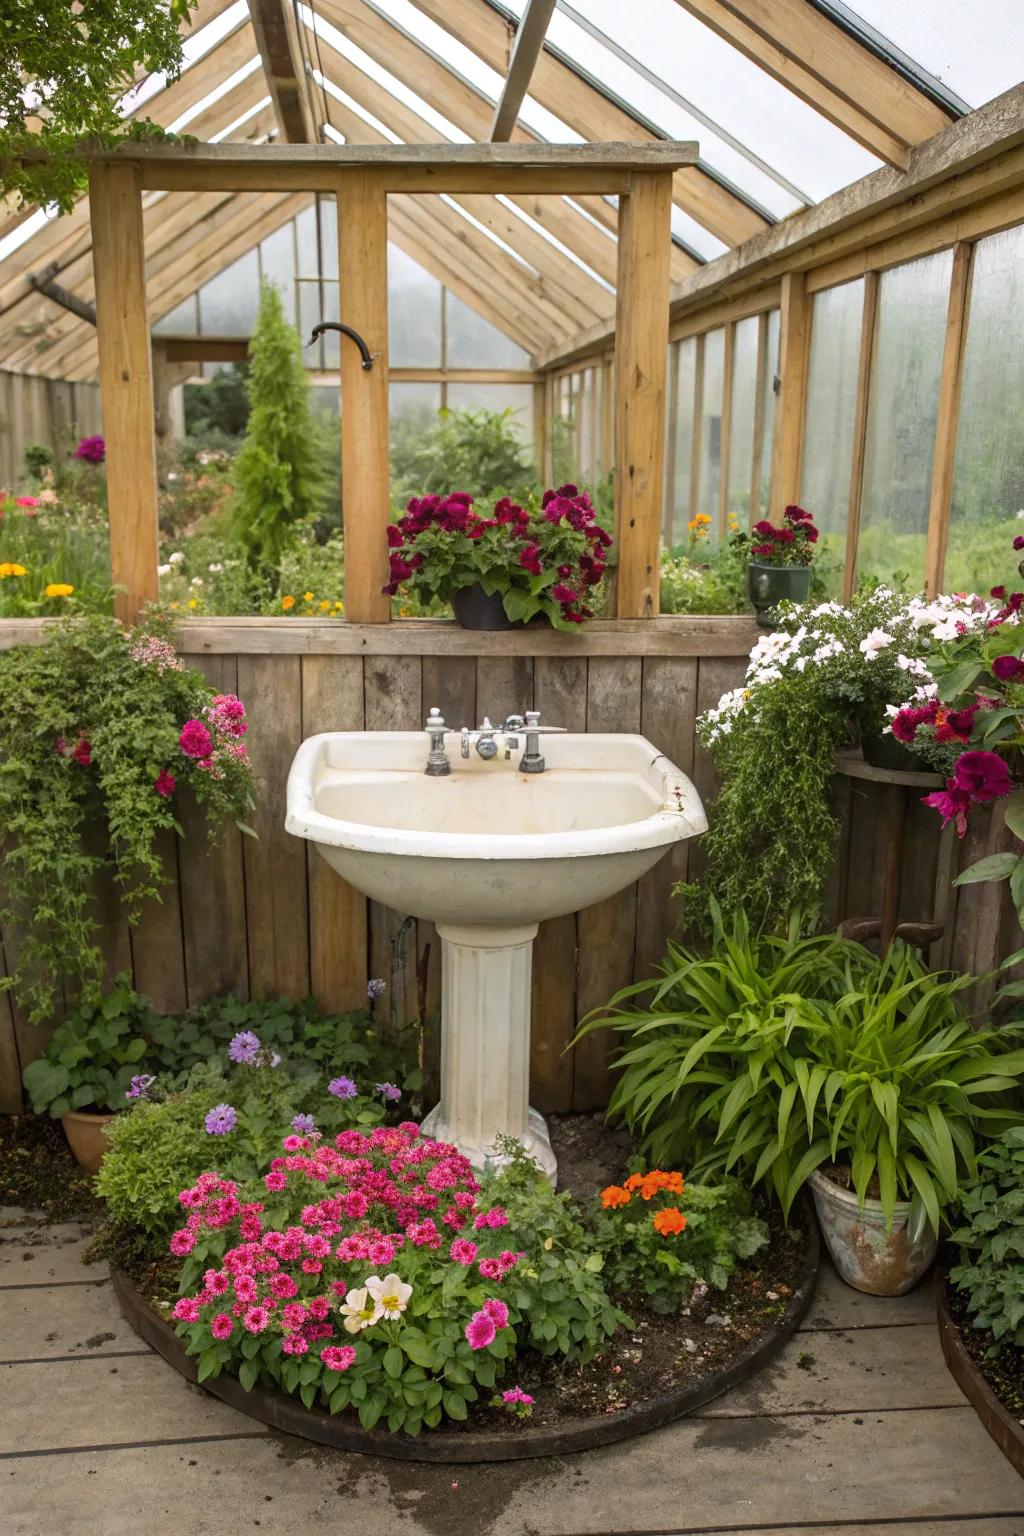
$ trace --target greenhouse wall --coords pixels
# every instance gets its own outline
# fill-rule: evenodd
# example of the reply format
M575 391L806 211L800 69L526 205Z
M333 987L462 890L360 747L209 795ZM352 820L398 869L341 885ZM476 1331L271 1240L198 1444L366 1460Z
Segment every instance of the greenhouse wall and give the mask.
M17 486L24 471L25 449L34 444L45 446L57 454L65 454L78 438L101 430L101 410L98 384L79 381L75 382L9 371L0 369L0 487Z

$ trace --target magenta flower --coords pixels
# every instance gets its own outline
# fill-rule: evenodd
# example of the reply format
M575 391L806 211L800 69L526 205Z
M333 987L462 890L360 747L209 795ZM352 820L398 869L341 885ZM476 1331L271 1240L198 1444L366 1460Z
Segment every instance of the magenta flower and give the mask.
M475 1350L485 1349L493 1343L498 1329L493 1319L485 1311L481 1310L474 1314L464 1330L464 1335L471 1348Z
M963 837L967 830L967 814L972 803L970 795L956 784L955 779L951 778L946 781L947 788L922 797L923 803L937 810L941 816L943 829L951 821L955 822L958 836Z
M230 1337L233 1331L234 1324L229 1314L219 1313L211 1321L210 1328L212 1336L218 1340L224 1340Z
M337 1372L343 1372L350 1368L356 1359L356 1350L350 1346L326 1346L321 1353L321 1359L324 1366L329 1370Z
M74 457L81 461L96 464L102 463L105 457L105 441L101 435L84 436L78 443L74 451Z
M212 736L206 725L196 719L189 719L183 726L179 736L179 747L186 756L195 759L204 759L210 756L213 746Z
M1002 655L993 660L991 670L1000 681L1012 683L1019 683L1024 681L1024 661L1017 657L1010 655Z
M507 1305L496 1297L486 1300L482 1309L491 1319L499 1331L509 1325L509 1310Z
M453 1241L449 1250L449 1255L453 1262L467 1266L472 1264L476 1258L478 1249L475 1243L467 1239L458 1238Z
M974 802L988 802L1009 795L1013 789L1013 781L1005 761L994 752L974 750L963 753L955 763L954 780L957 788L967 793Z
M163 798L168 798L174 793L176 786L176 778L165 768L162 769L154 783L154 791Z

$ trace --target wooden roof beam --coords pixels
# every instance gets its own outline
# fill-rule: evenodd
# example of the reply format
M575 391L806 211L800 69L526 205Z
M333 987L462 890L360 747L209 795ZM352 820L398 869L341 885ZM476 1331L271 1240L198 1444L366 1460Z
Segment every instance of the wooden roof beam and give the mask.
M251 19L266 81L283 139L290 144L319 142L322 138L319 114L316 109L303 54L299 26L291 0L248 0Z
M489 136L492 142L508 141L511 137L538 58L544 46L544 41L556 0L527 0L517 30L503 90L495 109Z

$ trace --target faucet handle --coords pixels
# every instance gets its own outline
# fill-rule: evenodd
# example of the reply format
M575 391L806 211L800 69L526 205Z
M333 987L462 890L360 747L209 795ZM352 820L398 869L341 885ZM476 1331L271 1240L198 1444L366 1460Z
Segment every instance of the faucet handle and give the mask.
M525 723L527 727L535 726L539 725L541 716L540 711L534 710L525 712Z
M440 711L436 706L430 709L425 728L428 731L443 730L445 727L445 721Z
M506 719L502 728L504 733L514 732L522 729L525 724L525 717L517 713L512 713Z

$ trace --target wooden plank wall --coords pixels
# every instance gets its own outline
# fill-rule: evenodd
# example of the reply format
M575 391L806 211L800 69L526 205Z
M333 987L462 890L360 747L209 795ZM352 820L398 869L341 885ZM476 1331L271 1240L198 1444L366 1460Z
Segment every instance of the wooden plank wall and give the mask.
M201 817L183 805L184 841L167 840L168 888L130 932L108 889L96 892L105 920L104 946L110 975L127 968L158 1009L171 1012L229 990L245 997L316 994L328 1009L359 1007L370 975L389 983L376 1015L384 1031L425 1013L435 1024L440 1002L439 948L432 924L366 901L342 882L308 845L283 831L286 776L301 739L327 729L418 729L434 704L454 726L537 707L546 721L577 730L641 731L691 775L706 802L717 788L712 760L695 739L695 717L743 678L744 656L609 656L264 654L189 655L219 689L238 692L249 708L251 749L259 792L255 841L232 829L211 849ZM702 867L700 840L680 845L633 888L580 913L542 924L534 953L532 1099L542 1111L597 1108L607 1101L610 1081L605 1038L592 1036L579 1050L564 1054L577 1019L634 979L650 976L681 916L671 886ZM963 845L951 832L939 838L934 813L914 800L910 806L901 908L906 919L946 913L946 936L932 947L931 963L984 972L1021 944L1003 889L981 886L952 891L955 871L1007 841L1000 817L975 816ZM884 822L878 785L839 779L835 798L843 829L826 893L830 920L880 912ZM0 1111L17 1110L19 1068L40 1052L48 1031L27 1025L9 994L0 994ZM428 1077L437 1065L436 1026L424 1040Z
M78 435L90 435L101 431L101 414L98 384L64 381L0 370L0 488L21 488L24 476L24 451L29 444L40 443L59 453L66 452L72 439Z

